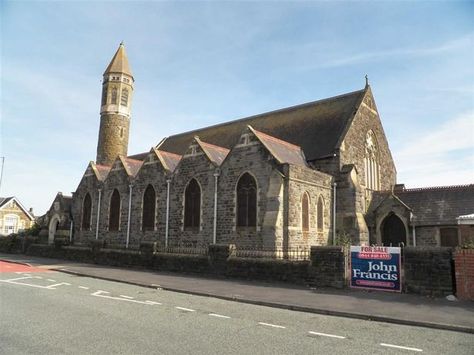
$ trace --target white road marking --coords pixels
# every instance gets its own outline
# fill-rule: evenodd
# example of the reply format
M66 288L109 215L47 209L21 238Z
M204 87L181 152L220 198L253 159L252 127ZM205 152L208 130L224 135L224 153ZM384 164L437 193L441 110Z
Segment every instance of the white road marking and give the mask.
M104 295L101 293L110 293L108 292L99 290L99 291L96 292L91 294L91 296L99 297L103 298L116 300L129 302L148 305L154 305L148 301L147 302L124 298Z
M42 277L40 276L34 276L34 278L38 279L42 279Z
M4 281L15 281L25 279L30 279L33 277L29 276L25 276L27 277L22 277L11 279L1 280Z
M19 285L32 287L44 289L49 289L54 290L56 289L44 286L37 285L24 283L12 281L6 280L0 280L0 282L2 282Z
M148 300L144 302L154 305L162 305L162 303L151 301Z
M23 274L25 272L16 271L18 272L14 272L17 274Z
M285 329L287 328L284 326L272 324L268 323L260 322L258 324L271 327Z
M389 347L394 348L408 350L417 352L421 352L424 350L417 348L401 346L390 344L384 343L380 343L381 346Z
M47 286L46 288L51 289L52 289L57 286L66 285L71 285L68 283L62 282L64 283L59 283Z
M195 310L181 307L174 307L177 309L189 312L195 312Z
M56 282L56 280L52 279L46 279L51 282Z
M308 332L311 334L321 336L330 337L340 339L346 339L346 337L337 335L330 334L317 332L311 331Z
M78 286L78 288L82 289L89 290L89 287L82 286Z
M228 319L231 318L231 317L223 315L211 313L208 315L211 316L220 318L224 318Z
M134 299L134 297L132 297L124 295L121 295L119 296L127 299Z

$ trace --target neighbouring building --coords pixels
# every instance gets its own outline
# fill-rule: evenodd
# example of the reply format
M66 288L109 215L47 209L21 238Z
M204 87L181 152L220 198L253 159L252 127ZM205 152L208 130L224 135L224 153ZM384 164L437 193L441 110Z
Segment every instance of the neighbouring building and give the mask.
M41 218L41 224L42 228L40 231L39 235L41 239L47 239L48 244L52 244L55 237L63 237L69 239L72 237L72 226L71 212L72 196L63 195L61 192L58 192L52 204L46 213Z
M0 197L0 235L5 236L12 234L21 232L33 226L35 219L32 208L26 209L20 202L16 197Z
M103 74L99 137L95 162L90 162L71 200L74 243L87 243L91 240L103 239L112 244L135 246L142 241L157 241L160 245L232 243L245 248L283 249L332 244L339 237L350 238L353 244L415 244L434 245L455 244L452 229L457 228L456 217L474 212L473 186L409 190L396 185L396 169L370 86L367 81L365 87L358 91L253 116L167 137L147 152L128 156L128 144L132 102L135 81L122 43ZM463 203L452 202L462 195L467 196ZM434 202L438 203L436 210L428 211Z

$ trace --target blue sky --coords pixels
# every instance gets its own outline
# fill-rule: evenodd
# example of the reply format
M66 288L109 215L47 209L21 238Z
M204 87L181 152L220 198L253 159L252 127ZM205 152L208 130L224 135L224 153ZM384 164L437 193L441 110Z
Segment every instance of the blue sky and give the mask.
M68 194L75 190L89 161L95 159L99 122L101 75L122 40L125 44L135 80L129 154L147 151L164 137L175 133L361 89L364 85L364 75L368 74L378 108L398 170L398 181L410 187L474 183L474 2L216 2L143 2L133 1L77 2L1 1L1 132L0 155L6 157L0 196L16 195L24 205L33 207L36 214L44 214L58 191Z

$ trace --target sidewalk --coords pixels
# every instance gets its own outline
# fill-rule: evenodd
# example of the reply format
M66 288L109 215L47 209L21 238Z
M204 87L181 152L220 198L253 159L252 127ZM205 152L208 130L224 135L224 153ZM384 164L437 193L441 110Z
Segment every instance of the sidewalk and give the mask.
M173 291L213 297L240 302L322 314L355 318L425 327L474 333L474 302L464 301L448 301L444 299L435 299L409 294L401 294L352 290L312 289L281 283L269 283L240 280L216 279L194 275L120 268L20 255L0 254L0 261L24 263L61 272L107 280L122 282Z

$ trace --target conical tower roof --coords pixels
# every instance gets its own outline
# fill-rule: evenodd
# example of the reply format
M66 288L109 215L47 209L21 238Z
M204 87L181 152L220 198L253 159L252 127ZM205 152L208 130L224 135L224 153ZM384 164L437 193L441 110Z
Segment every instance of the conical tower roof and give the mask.
M123 73L129 75L133 77L132 73L131 72L124 46L123 42L121 43L120 43L119 47L107 68L106 69L104 73L104 75L108 73Z

